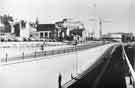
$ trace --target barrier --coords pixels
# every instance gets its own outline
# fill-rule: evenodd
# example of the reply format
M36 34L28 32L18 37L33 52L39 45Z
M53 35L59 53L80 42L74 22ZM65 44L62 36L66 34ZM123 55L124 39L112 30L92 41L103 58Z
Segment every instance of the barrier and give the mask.
M135 72L128 58L124 48L124 45L122 45L123 57L123 58L126 62L128 66L130 74L131 74L132 80L134 84L135 82Z
M2 62L6 63L10 61L14 61L21 60L29 59L34 58L32 59L39 57L47 56L59 54L69 53L72 52L85 50L93 47L104 45L103 43L96 43L98 44L94 44L90 45L88 44L81 45L77 45L75 49L75 46L72 46L65 48L55 50L43 51L45 50L41 51L36 51L36 50L32 52L34 53L26 54L25 52L21 52L23 53L19 56L13 57L9 57L8 53L7 55L4 56L7 58L1 58L1 62L4 63Z

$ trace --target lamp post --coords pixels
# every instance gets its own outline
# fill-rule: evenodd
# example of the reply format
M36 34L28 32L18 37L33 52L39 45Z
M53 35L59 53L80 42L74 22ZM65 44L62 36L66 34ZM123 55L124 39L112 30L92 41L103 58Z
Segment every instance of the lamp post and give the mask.
M96 18L93 19L89 19L89 21L94 21L94 22L97 22L99 26L99 32L98 33L99 33L99 38L101 38L102 37L102 33L103 33L103 28L102 28L103 27L103 23L110 23L111 21L103 19L102 17L99 16L96 14L97 13L97 4L95 3L92 4L92 7L94 9L94 12L93 12ZM97 18L97 19L96 19Z
M75 48L75 54L76 58L75 56L75 62L72 64L74 64L73 67L74 65L73 70L76 72L73 74L71 74L71 78L74 79L76 79L77 81L76 75L77 77L78 69L78 55L76 45L77 47L78 41L77 43L77 38L76 38L74 43L73 44Z
M74 43L75 49L76 59L75 63L76 61L75 65L76 71L77 74L78 70L78 55L76 45L77 47L77 40L75 40L75 45Z

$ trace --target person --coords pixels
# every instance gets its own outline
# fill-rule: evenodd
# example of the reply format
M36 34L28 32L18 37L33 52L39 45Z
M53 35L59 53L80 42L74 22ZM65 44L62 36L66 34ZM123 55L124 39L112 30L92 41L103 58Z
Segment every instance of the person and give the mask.
M44 48L44 45L41 45L41 49L43 52Z
M43 51L44 50L44 46L46 41L46 39L41 46L41 50Z

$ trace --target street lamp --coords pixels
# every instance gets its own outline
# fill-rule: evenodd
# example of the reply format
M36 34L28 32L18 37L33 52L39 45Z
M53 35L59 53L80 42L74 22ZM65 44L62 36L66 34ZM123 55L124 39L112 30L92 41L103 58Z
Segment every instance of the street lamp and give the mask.
M104 18L98 17L99 30L99 35L100 39L102 36L103 28L102 30L103 23L110 23L111 21L103 19ZM89 21L95 21L96 23L97 19L89 19Z
M78 69L78 55L76 45L77 47L78 41L77 43L77 38L76 36L75 41L73 44L75 48L75 54L76 58L75 56L75 61L73 69L75 70L75 73L71 74L71 78L74 79L75 79L77 80L76 75L77 77Z
M95 19L89 19L89 21L98 21L99 27L99 36L101 39L102 35L103 30L102 29L103 23L107 23L112 22L107 20L106 20L102 18L99 16L98 17L96 13L97 11L96 12L97 5L98 4L94 3L92 4L92 8L93 8L95 12L93 12L96 18L97 17L99 19L93 18Z

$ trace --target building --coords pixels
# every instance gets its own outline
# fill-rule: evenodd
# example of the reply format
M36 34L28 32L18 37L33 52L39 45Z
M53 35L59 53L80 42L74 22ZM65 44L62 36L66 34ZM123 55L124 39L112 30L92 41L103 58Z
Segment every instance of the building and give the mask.
M4 24L1 23L1 20L0 23L0 32L4 32L4 27L5 29Z
M29 38L30 36L30 30L29 32L30 28L29 23L24 21L25 20L22 20L18 22L15 22L14 27L14 33L17 37L24 38Z
M112 33L104 34L102 37L102 39L110 40L121 41L123 33L125 35L127 33L118 32L116 33Z
M14 32L15 36L19 37L20 35L20 23L18 22L17 21L14 25Z
M37 31L36 32L39 38L50 39L55 39L56 37L56 31L55 24L38 24L37 27Z
M74 40L76 37L77 36L80 38L84 37L83 36L83 32L85 29L83 23L80 22L80 21L72 19L68 18L70 19L63 19L62 21L56 22L56 27L58 31L58 38L62 39L65 40L63 39L68 40Z
M65 21L58 21L60 22L56 22L55 25L57 33L57 38L56 36L57 40L62 40L66 39L67 35L66 34L67 28L66 28L63 26L64 22Z

